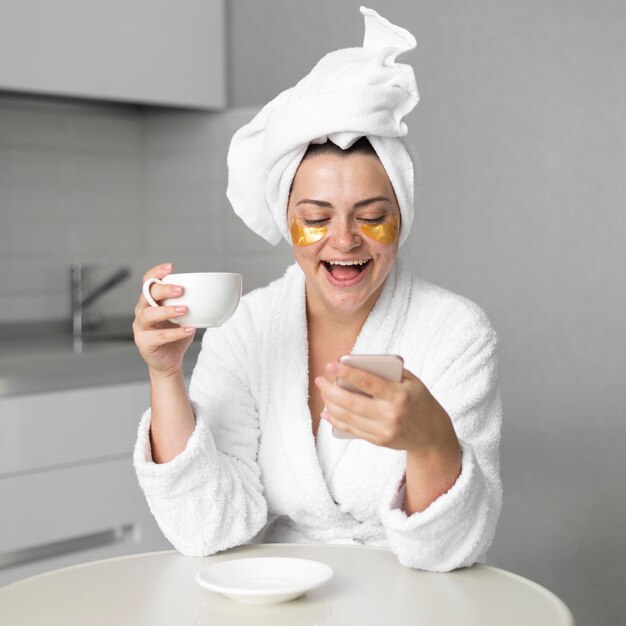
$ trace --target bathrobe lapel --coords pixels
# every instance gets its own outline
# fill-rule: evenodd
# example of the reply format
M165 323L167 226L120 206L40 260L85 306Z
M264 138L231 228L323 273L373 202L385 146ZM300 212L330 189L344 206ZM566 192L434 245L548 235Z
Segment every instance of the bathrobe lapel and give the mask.
M293 484L302 486L298 493L291 494L295 499L306 498L302 503L310 511L312 501L326 525L332 523L340 525L347 522L330 493L320 466L313 435L308 400L308 350L304 276L298 266L291 266L287 273L281 300L275 307L276 330L275 337L281 341L268 342L268 361L265 366L276 375L271 378L277 382L269 391L271 412L270 419L280 431L284 456L288 466L284 469L292 474ZM353 353L368 354L400 353L411 288L410 276L398 260L387 277L385 285L377 302L367 319L354 345ZM332 454L333 465L337 465L354 440L333 438L327 441Z
M275 325L269 330L275 341L267 341L268 360L264 365L273 375L264 379L273 381L269 394L268 422L275 433L281 449L276 452L275 461L284 460L285 466L280 469L281 483L293 491L285 501L293 508L292 516L297 517L299 511L306 511L309 518L312 511L320 519L308 521L313 525L342 525L343 514L338 510L327 488L317 459L308 404L308 350L304 275L298 266L294 264L287 271L283 285L283 290L275 304Z

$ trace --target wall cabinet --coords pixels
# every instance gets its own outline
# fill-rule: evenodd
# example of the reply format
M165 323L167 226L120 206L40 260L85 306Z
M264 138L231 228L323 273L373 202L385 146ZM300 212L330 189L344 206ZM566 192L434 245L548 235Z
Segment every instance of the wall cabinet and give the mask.
M210 109L224 108L226 104L225 57L225 0L52 0L0 0L0 90L156 105Z
M132 464L132 451L139 419L149 402L149 384L142 382L58 392L0 398L0 585L48 570L89 560L171 547L156 525L138 485Z

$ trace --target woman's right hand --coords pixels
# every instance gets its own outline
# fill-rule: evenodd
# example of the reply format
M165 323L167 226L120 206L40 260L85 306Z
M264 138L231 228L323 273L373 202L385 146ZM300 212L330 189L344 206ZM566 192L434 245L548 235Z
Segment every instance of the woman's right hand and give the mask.
M193 340L195 328L187 326L183 327L168 320L185 315L187 307L166 306L152 307L141 294L135 310L135 318L132 326L134 334L135 343L142 357L148 366L151 376L163 376L168 377L182 372L183 355ZM151 286L151 295L158 302L167 298L175 298L182 295L183 290L181 286L157 283ZM173 268L171 262L153 267L143 276L143 282L153 277L161 279L170 274Z

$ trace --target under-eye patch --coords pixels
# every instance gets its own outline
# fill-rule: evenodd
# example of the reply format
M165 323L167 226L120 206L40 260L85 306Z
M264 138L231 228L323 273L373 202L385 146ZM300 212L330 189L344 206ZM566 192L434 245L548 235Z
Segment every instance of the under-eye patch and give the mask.
M293 218L290 224L290 232L293 244L294 245L300 247L311 245L321 240L327 234L327 228L324 226L308 226L297 224Z
M361 229L364 234L370 238L380 243L387 244L395 243L398 235L398 220L397 216L393 215L389 222L378 224L362 224Z

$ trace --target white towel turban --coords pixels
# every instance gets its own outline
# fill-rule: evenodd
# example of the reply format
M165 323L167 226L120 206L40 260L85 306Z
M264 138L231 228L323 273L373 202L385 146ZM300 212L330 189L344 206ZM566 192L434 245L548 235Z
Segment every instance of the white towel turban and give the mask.
M365 22L364 47L337 50L324 56L309 73L293 87L282 92L265 106L252 120L237 131L232 138L227 158L228 178L227 196L237 214L249 228L275 246L282 237L291 242L287 220L287 205L290 186L309 143L323 143L328 140L347 150L359 137L366 136L375 150L388 175L395 192L401 213L400 245L407 238L413 218L414 184L413 162L402 139L407 133L407 126L402 120L415 106L419 99L414 73L409 65L397 63L395 59L400 53L416 48L415 38L407 30L392 24L373 10L361 6Z

